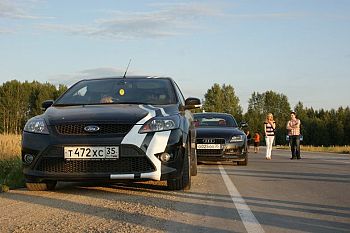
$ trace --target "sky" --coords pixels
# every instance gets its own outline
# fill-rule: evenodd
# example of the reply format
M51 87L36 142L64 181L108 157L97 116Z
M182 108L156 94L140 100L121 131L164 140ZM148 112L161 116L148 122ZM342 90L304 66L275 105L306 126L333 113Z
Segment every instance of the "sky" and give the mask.
M0 84L11 80L49 82L55 84L71 85L80 79L123 75L130 59L129 75L171 76L179 85L185 97L197 97L203 99L205 94L215 83L233 86L244 112L247 110L248 102L254 92L263 93L270 90L287 96L292 109L300 100L304 107L329 110L350 106L350 0L233 0L198 1L92 0L25 0L0 0Z

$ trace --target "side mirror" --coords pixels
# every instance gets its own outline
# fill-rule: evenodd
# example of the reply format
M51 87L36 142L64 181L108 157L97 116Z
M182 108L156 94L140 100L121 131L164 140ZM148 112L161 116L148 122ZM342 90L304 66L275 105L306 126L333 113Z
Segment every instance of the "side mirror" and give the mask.
M52 100L47 100L43 102L42 105L42 110L44 111L51 106L53 106L51 105L55 102Z
M240 125L241 128L245 128L248 127L248 123L244 122L241 122Z
M200 99L192 97L190 97L186 99L185 102L185 109L192 109L199 108L201 107L201 103Z

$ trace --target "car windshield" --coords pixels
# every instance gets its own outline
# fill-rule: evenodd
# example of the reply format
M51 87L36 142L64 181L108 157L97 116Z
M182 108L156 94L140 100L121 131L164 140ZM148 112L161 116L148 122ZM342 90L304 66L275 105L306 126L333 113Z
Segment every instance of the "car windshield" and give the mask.
M176 98L170 79L152 78L129 78L124 79L116 78L108 78L104 79L84 80L79 82L74 85L56 101L54 105L58 106L61 105L81 105L104 104L139 104L162 105L172 104L176 103Z
M221 115L201 114L194 114L194 123L195 127L200 127L198 128L205 127L238 127L236 120L231 116L229 115Z

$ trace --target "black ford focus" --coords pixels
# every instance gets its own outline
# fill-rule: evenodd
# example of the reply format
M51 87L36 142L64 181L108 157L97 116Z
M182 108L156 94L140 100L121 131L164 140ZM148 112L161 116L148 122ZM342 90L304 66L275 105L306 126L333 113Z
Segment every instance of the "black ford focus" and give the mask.
M172 78L138 77L114 77L79 81L67 90L64 94L55 101L50 100L43 103L44 113L28 120L23 131L22 142L22 151L23 169L26 181L26 185L29 190L42 190L53 189L58 181L85 181L166 180L168 188L174 190L191 188L191 175L196 174L197 164L195 153L195 148L190 147L195 143L195 132L193 122L193 116L189 110L200 106L200 100L196 98L185 99L178 86Z
M196 130L196 150L198 161L230 161L237 162L238 165L247 165L248 161L248 156L247 139L246 135L239 127L235 119L231 114L221 113L214 113L208 112L206 113L196 113L194 114Z

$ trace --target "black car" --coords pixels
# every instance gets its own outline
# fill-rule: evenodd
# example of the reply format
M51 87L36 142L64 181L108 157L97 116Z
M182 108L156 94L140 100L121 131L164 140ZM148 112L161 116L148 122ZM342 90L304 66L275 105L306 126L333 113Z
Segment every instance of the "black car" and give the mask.
M204 113L195 113L194 115L196 131L196 152L198 161L232 161L237 162L238 165L247 165L248 161L248 151L246 134L240 129L235 119L231 114L221 113L213 113L208 112Z
M42 190L53 189L58 181L95 181L166 180L168 188L174 190L191 188L191 175L196 174L197 164L194 145L195 141L195 132L193 122L193 116L189 110L200 106L200 100L196 98L189 98L185 100L177 84L170 78L142 77L113 77L107 78L84 80L77 82L55 101L49 100L42 104L45 111L42 115L31 118L25 125L22 138L22 151L23 169L26 181L26 185L29 190Z

